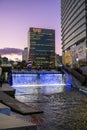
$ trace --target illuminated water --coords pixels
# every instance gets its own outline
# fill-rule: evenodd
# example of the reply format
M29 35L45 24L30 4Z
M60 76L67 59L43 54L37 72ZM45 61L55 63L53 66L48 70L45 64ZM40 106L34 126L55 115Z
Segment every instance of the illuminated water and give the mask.
M65 83L62 77L64 76L62 74L54 73L50 73L52 74L46 73L36 74L32 73L34 74L13 74L13 80L12 78L13 82L13 87L16 88L16 94L30 94L35 93L33 94L40 93L53 93L58 91L62 91L63 89L63 85L64 87Z
M19 76L20 78L18 79L17 80L17 75L14 75L14 82L13 86L16 90L16 93L15 98L31 106L39 108L45 112L41 114L39 114L28 115L24 116L19 114L14 114L18 117L20 117L25 120L28 120L39 125L37 128L37 130L87 130L87 95L84 94L79 92L77 89L72 88L72 82L75 82L75 84L80 85L78 82L79 81L73 80L73 78L71 76L66 73L67 74L61 75L63 74L42 74L38 76L36 74L34 75L30 75L32 76L31 78L29 74L27 77L22 75L22 79L21 80L21 75ZM24 85L23 83L24 81Z

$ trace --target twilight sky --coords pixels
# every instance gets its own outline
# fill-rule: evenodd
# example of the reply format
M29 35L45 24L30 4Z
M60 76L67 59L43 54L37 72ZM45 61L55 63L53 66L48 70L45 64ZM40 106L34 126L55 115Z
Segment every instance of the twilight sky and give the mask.
M0 0L0 49L7 48L7 47L12 48L25 49L23 48L27 46L27 34L30 27L44 28L51 29L55 29L56 37L55 35L56 45L56 53L61 55L61 24L60 17L61 19L60 12L60 0Z

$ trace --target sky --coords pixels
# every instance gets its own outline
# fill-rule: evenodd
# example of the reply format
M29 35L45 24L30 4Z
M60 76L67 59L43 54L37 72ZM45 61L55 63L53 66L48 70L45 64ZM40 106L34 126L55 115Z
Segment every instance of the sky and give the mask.
M7 48L12 48L25 49L23 48L27 47L28 35L28 31L30 27L44 28L51 29L55 29L55 50L57 54L61 55L61 15L60 4L60 0L0 0L0 49Z

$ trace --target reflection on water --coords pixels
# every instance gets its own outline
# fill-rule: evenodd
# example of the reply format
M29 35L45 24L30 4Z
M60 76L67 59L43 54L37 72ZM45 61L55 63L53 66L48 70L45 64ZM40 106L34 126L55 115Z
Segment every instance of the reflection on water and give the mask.
M17 90L16 92L16 96L14 97L20 101L30 105L34 107L37 107L44 111L44 113L42 114L31 115L30 117L30 119L28 115L24 117L23 118L23 119L26 118L26 121L28 117L30 121L38 125L40 125L37 130L86 130L87 128L87 96L72 88L72 77L66 73L65 75L55 74L57 75L39 75L37 79L37 74L33 76L35 77L28 80L29 76L28 78L24 78L22 78L22 81L20 79L21 84L18 84L18 82L17 76L14 80L14 82L16 78L16 82L13 87ZM22 85L23 81L25 79L25 80L27 79L27 83L28 83L29 80L31 81L32 81L29 86L29 84L27 85L24 81L24 87L23 84ZM34 84L30 85L33 81ZM36 83L36 79L38 80L37 81ZM16 84L17 82L17 86ZM34 79L34 82L33 80ZM35 84L37 85L34 85Z

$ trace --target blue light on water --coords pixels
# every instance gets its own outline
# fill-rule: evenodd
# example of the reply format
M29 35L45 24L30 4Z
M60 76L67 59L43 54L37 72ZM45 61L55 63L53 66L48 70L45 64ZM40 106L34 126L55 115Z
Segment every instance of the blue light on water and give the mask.
M64 88L65 84L63 80L62 74L57 74L55 73L51 74L53 73L49 74L48 73L44 74L46 73L36 74L24 74L20 73L22 74L12 74L13 82L13 86L16 90L16 94L31 94L46 93L50 93L59 92L63 91L63 86Z
M72 91L72 86L73 85L69 84L67 85L66 86L66 90L68 91Z
M72 80L71 76L67 73L63 76L64 78L64 80L66 84L66 90L68 91L72 91Z
M15 86L20 85L20 86L27 85L51 85L54 84L52 85L56 84L54 85L60 84L64 84L62 78L62 74L39 74L41 75L35 74L13 74L12 76L13 80L12 78L13 84L13 86L17 85Z
M13 85L18 85L22 86L20 85L32 84L36 84L37 82L37 74L32 74L34 75L30 74L12 74L12 77Z
M40 84L62 84L63 82L62 78L62 74L41 74L40 77Z

